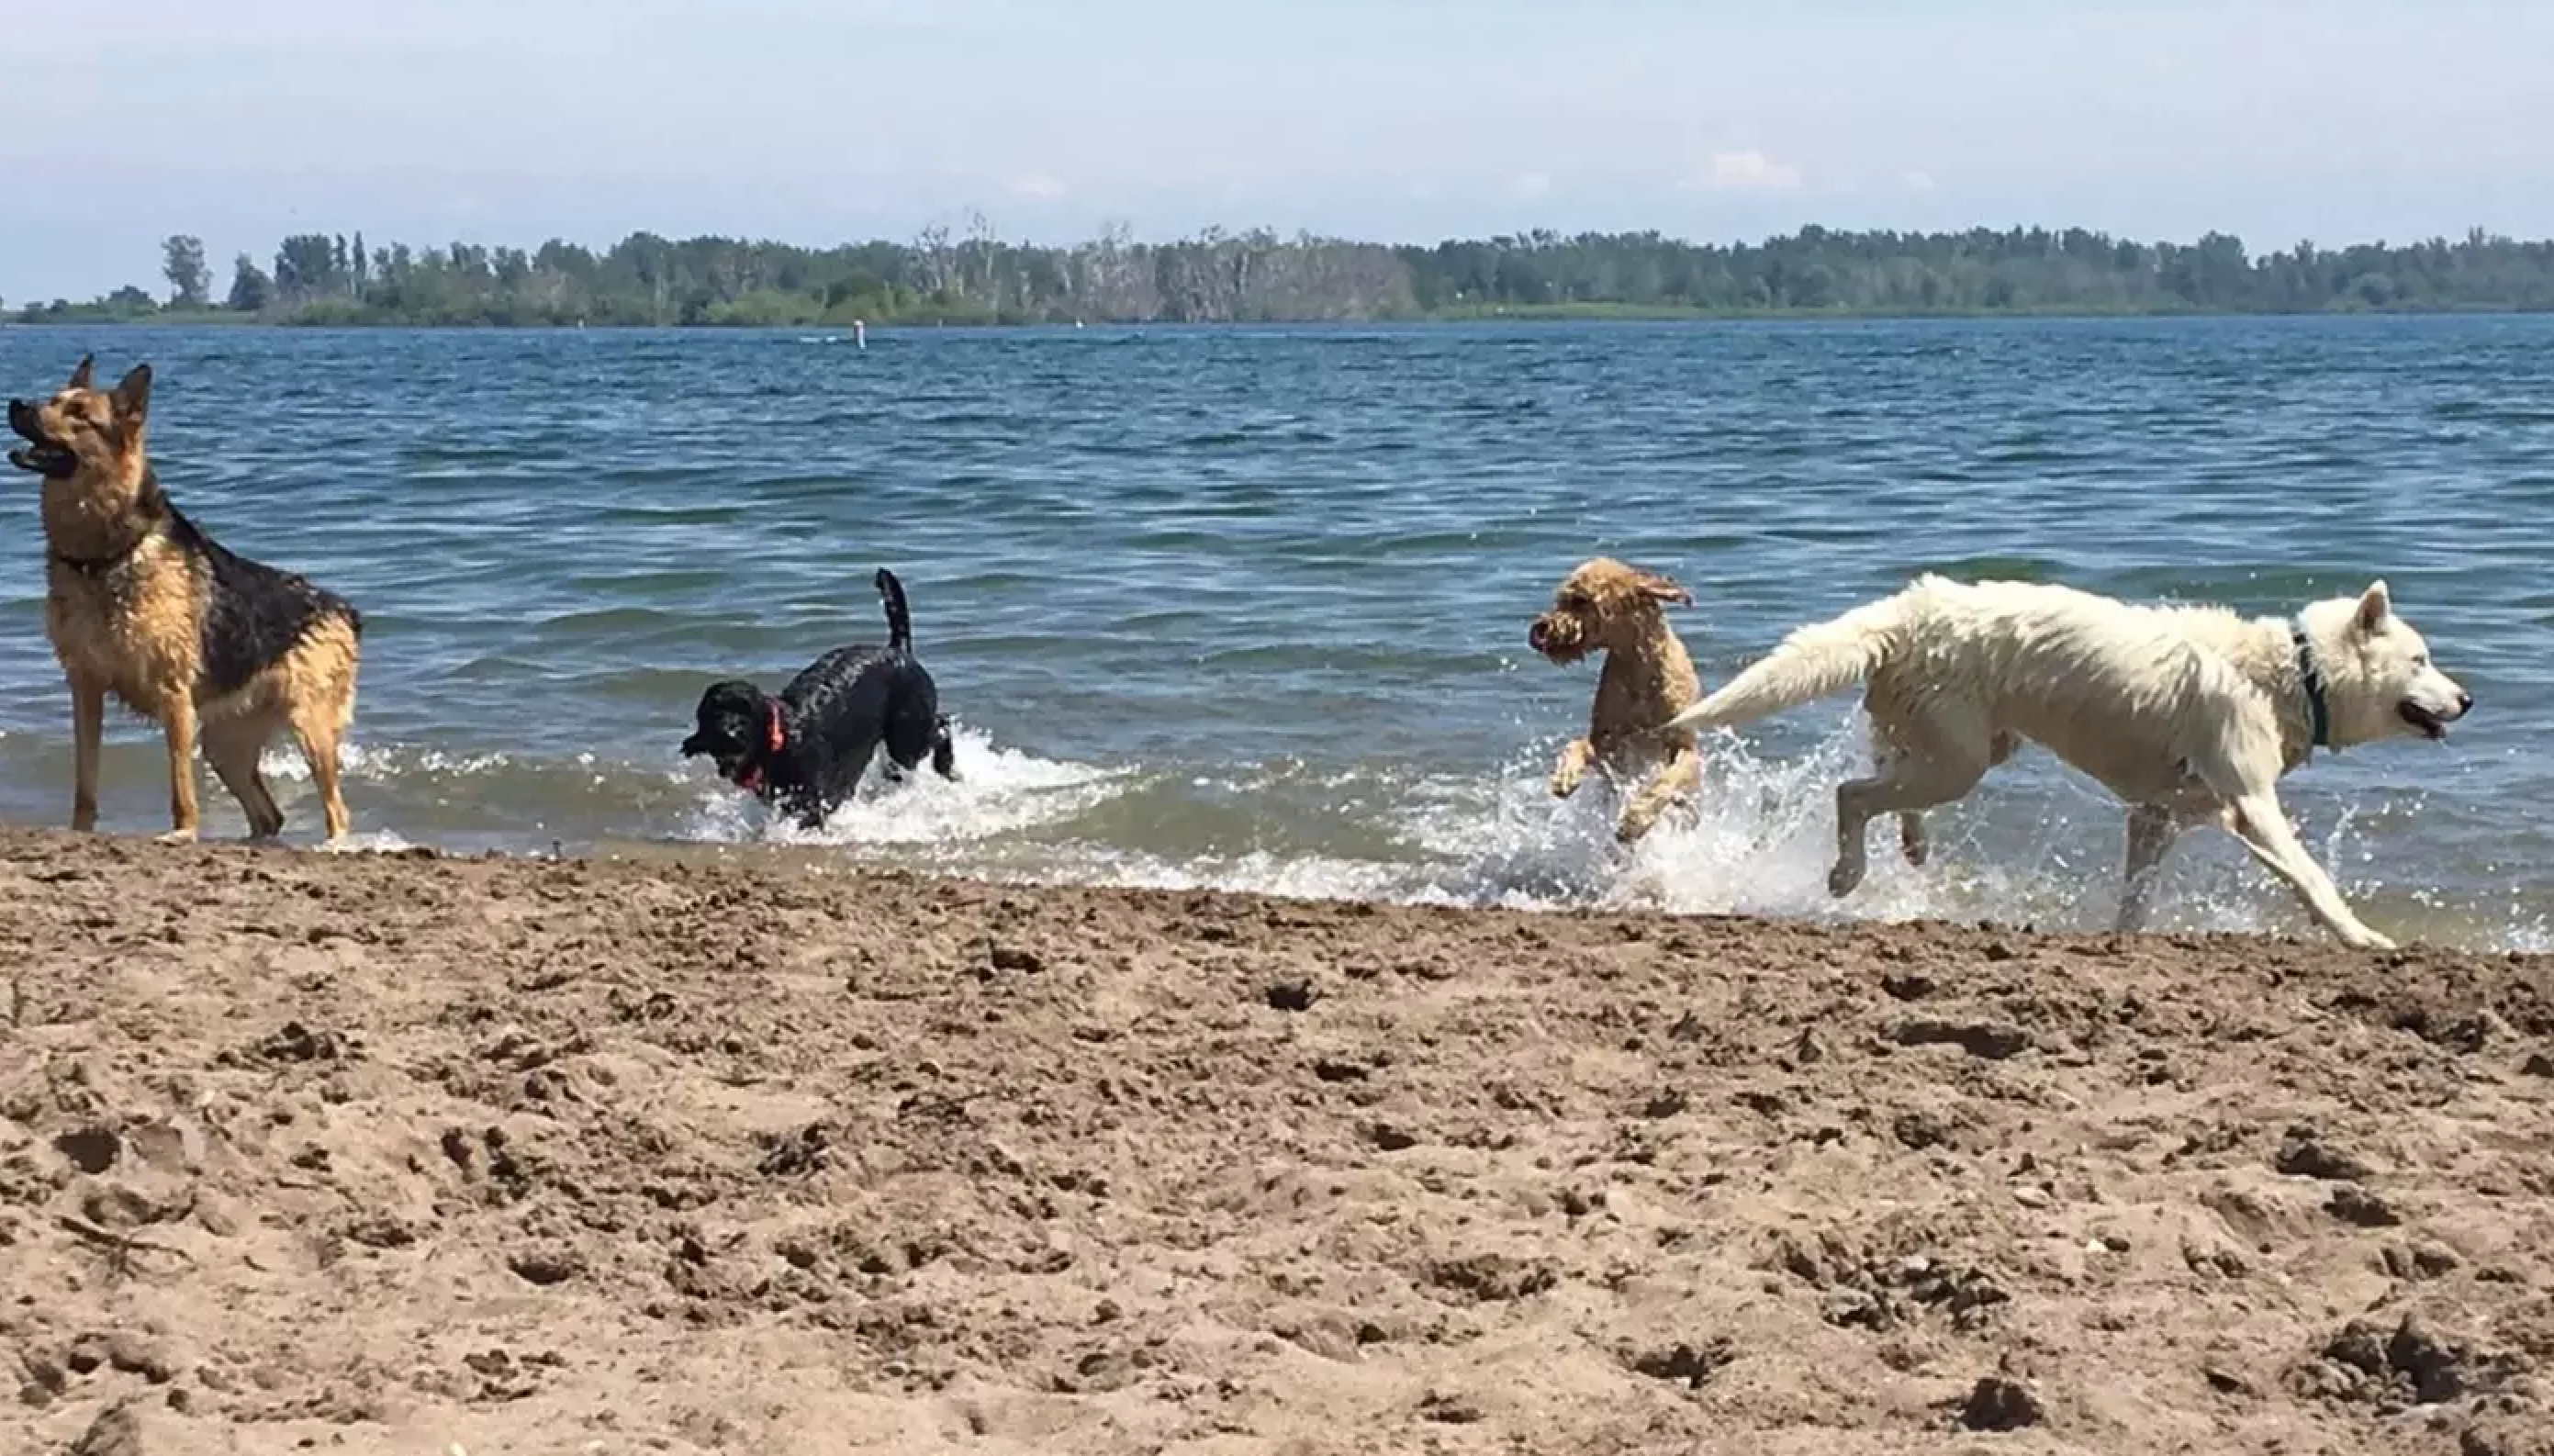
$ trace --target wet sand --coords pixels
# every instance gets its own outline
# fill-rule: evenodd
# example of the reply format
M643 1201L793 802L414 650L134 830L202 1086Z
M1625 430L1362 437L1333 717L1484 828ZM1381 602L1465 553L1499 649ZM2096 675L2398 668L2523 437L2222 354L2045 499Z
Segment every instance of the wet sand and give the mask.
M0 830L0 1452L2181 1452L2554 1454L2554 959L2215 937L2063 937L1925 924L1841 930L1751 921L1386 908L1216 894L1010 888L789 865L339 856Z

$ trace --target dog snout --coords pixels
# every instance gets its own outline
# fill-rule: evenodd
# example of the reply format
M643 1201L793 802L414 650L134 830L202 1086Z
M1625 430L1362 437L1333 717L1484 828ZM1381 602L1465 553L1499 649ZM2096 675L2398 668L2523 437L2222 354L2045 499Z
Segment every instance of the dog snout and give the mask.
M2475 701L2470 691L2460 688L2457 694L2457 704L2458 716L2462 717L2471 712Z
M13 398L8 402L8 422L11 429L23 437L32 441L38 439L35 407L25 399Z
M1530 647L1538 651L1545 649L1549 636L1549 624L1544 618L1537 618L1530 627L1528 635Z

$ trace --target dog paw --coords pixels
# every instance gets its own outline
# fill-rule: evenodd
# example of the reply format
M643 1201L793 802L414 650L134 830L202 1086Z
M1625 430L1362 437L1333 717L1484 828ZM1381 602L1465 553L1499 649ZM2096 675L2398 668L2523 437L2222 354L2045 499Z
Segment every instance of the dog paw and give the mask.
M1864 877L1866 869L1865 861L1858 859L1840 859L1832 868L1828 877L1828 887L1831 895L1840 898L1849 894L1857 887Z
M1922 867L1929 857L1929 837L1920 822L1902 821L1900 839L1902 853L1907 862L1913 866Z
M1550 793L1557 798L1567 798L1579 787L1583 777L1583 771L1572 769L1557 772L1550 781Z
M171 830L157 837L157 842L164 845L176 846L192 844L198 840L198 830L191 828Z

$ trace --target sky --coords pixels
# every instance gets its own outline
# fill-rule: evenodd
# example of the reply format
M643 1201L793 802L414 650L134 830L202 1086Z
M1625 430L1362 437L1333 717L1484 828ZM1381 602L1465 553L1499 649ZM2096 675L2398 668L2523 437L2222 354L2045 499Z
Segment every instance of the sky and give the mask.
M2150 240L2232 231L2259 249L2492 231L2554 237L2554 6L2526 0L119 0L111 6L25 5L0 34L0 164L14 182L0 211L0 299L87 297L128 281L162 291L160 238L201 236L222 286L236 252L267 262L285 233L364 231L370 243L607 244L634 230L748 235L811 244L913 234L977 208L1006 237L1066 243L1121 219L1147 238L1257 224L1397 242L1534 229L1645 229L1721 242L1826 227L2084 226Z

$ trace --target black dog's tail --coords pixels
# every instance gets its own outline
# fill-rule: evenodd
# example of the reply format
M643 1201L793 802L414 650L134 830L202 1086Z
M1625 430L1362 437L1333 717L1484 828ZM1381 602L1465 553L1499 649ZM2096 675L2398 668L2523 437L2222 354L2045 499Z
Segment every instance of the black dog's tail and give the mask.
M887 624L890 650L901 652L909 651L911 642L910 617L906 599L900 583L891 571L881 568L875 573L874 583L882 602Z

